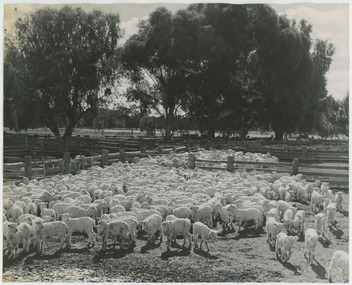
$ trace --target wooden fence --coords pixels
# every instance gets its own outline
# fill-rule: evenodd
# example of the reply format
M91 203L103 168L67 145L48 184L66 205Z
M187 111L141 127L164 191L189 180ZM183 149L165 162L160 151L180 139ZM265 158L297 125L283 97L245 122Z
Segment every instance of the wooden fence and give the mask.
M236 169L256 170L268 172L287 173L292 175L303 174L303 178L309 181L313 181L318 180L329 183L331 189L347 191L349 182L349 172L348 174L349 166L347 165L341 165L337 166L313 164L299 161L301 160L297 158L293 159L292 163L284 162L268 162L242 161L234 160L234 157L228 156L227 161L205 160L197 159L194 154L190 153L188 157L188 168L193 169L196 167L203 169L214 170L226 170L232 172ZM197 165L197 163L205 163L212 164L211 166ZM221 166L214 166L219 165Z
M8 163L3 165L3 173L4 181L10 180L13 181L18 181L27 176L30 179L40 179L61 173L66 174L71 173L75 174L80 170L89 168L97 165L103 167L110 165L113 163L121 161L133 161L135 157L142 157L164 155L173 152L182 152L186 151L189 152L198 150L198 146L184 146L178 147L174 146L166 147L160 146L155 150L150 151L145 147L141 147L140 151L127 152L125 148L119 148L119 152L111 153L107 150L102 150L102 154L88 157L81 155L79 157L72 159L70 152L65 152L62 159L51 159L47 160L45 159L33 161L31 156L25 156L23 162L13 163Z

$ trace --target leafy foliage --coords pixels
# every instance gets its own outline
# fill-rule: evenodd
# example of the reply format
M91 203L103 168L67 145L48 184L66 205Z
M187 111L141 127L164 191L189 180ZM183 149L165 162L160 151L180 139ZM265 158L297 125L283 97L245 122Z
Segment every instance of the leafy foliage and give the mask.
M121 36L119 25L119 16L95 11L88 13L79 8L74 9L66 6L60 10L42 9L21 19L16 22L18 47L19 53L23 60L22 67L17 66L21 72L25 73L25 81L30 90L27 95L23 93L22 97L30 96L30 100L39 108L38 118L40 122L51 129L55 135L59 136L58 127L61 122L66 128L64 136L70 136L75 125L86 113L94 111L110 95L109 88L118 77L118 64L117 41ZM5 97L11 96L11 92L5 88ZM106 87L105 91L101 92L102 87Z

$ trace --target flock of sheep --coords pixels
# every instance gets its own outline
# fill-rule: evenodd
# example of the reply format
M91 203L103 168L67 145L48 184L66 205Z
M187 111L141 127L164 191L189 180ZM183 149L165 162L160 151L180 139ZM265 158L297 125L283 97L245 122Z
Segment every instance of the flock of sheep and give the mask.
M299 175L263 173L256 171L249 172L240 170L231 173L224 171L206 171L199 169L186 169L186 154L172 154L162 157L136 159L132 164L119 162L105 168L93 167L76 175L57 176L37 181L24 178L20 185L8 185L3 187L3 234L8 258L17 258L19 245L23 244L23 251L28 253L31 245L41 254L45 251L45 243L48 238L59 238L62 247L70 248L72 233L85 233L88 237L88 247L94 247L98 235L102 243L102 250L106 250L108 241L112 240L114 245L130 248L136 244L138 234L147 234L147 243L154 243L157 238L162 242L163 235L167 240L166 250L170 250L171 244L178 236L183 235L183 245L198 247L202 249L203 242L209 252L208 241L216 242L220 223L224 234L231 229L254 226L254 231L265 227L269 246L275 249L275 257L286 263L292 254L292 246L299 236L305 238L305 248L304 255L311 265L315 256L315 250L319 237L324 235L325 228L335 226L335 213L342 210L343 192L332 193L327 183L308 183ZM277 159L269 155L236 153L232 151L210 151L200 150L195 156L206 159L220 158L231 153L238 159L260 161ZM344 282L348 281L349 259L348 253L338 249L332 256L327 272L327 278L331 281L331 270L340 269ZM297 202L304 204L309 203L315 216L315 227L305 229L305 212L295 207Z

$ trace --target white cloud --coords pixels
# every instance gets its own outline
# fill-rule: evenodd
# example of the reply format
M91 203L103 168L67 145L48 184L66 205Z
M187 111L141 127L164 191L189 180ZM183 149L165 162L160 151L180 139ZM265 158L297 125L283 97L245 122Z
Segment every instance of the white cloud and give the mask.
M138 25L141 20L144 20L148 18L148 16L140 18L135 17L128 21L123 22L122 21L120 26L124 31L124 37L119 40L119 44L122 45L126 42L129 37L138 32Z
M277 10L279 15L285 14L290 19L294 19L298 22L302 19L306 20L313 26L313 30L311 37L315 39L327 40L335 46L335 53L333 57L333 61L330 67L330 70L327 75L328 82L327 85L328 92L336 99L341 99L345 96L346 92L349 88L349 7L345 4L307 4L297 4L295 5L289 5L286 10L284 5L273 5L273 8Z

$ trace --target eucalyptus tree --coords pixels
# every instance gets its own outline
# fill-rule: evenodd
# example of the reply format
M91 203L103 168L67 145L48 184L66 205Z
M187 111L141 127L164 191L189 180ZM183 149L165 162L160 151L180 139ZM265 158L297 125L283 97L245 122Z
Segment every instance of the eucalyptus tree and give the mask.
M87 13L80 8L71 8L67 6L59 10L48 8L42 9L30 14L16 22L16 33L19 53L23 59L23 65L16 67L26 76L26 83L31 93L22 96L30 96L31 101L39 111L36 115L39 121L51 130L55 135L59 136L59 125L63 124L65 128L64 136L70 136L76 123L87 113L95 111L106 99L112 95L110 87L115 84L119 76L119 57L117 42L122 35L119 14L105 14L99 11ZM5 86L4 97L11 96L11 91Z

